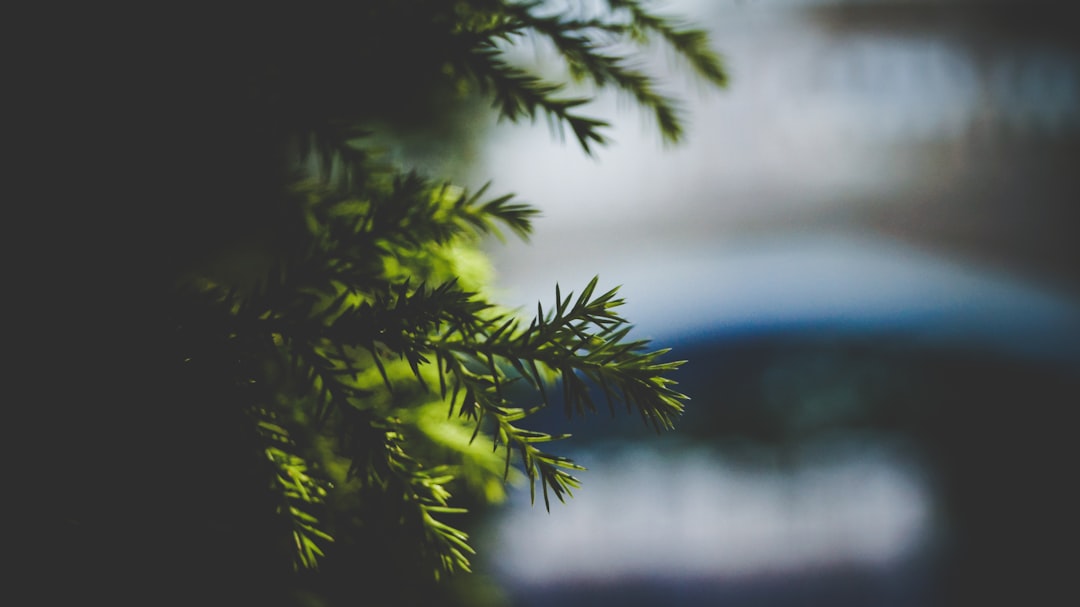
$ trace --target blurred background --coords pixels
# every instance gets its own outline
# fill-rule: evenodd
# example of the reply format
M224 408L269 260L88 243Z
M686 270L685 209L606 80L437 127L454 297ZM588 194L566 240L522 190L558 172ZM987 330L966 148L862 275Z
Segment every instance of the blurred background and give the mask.
M520 605L937 605L1008 604L1073 595L1070 564L1077 545L1075 518L1076 443L1067 420L1080 401L1080 242L1078 231L1080 124L1080 24L1070 3L839 0L672 0L662 7L710 29L732 75L728 91L704 93L666 56L655 59L670 74L669 91L685 99L688 141L667 149L647 121L613 98L600 97L593 115L618 117L611 146L589 159L569 142L560 145L543 125L494 128L470 161L477 182L495 176L495 190L514 192L544 212L530 243L492 244L498 274L496 300L529 309L600 275L601 287L620 286L635 333L689 361L675 376L692 400L678 429L659 437L633 417L541 421L576 437L554 448L588 467L574 500L547 513L521 493L485 527L481 567Z

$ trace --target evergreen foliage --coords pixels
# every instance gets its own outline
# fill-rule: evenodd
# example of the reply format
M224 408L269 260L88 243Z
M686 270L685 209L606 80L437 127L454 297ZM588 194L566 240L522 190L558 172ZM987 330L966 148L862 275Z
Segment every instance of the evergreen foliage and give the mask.
M627 0L571 4L498 0L374 0L327 8L260 9L191 24L199 44L157 40L157 63L140 90L153 100L137 115L160 127L153 134L133 133L133 140L152 139L160 154L135 165L147 184L161 178L160 208L183 209L163 219L142 209L120 209L145 230L126 244L144 252L145 272L123 291L141 293L144 310L124 309L138 350L132 369L150 370L138 387L154 397L161 424L185 426L145 452L170 452L169 465L150 461L145 484L80 476L69 491L86 507L69 519L77 559L91 559L117 515L88 494L147 495L156 486L162 497L128 500L124 507L147 509L124 521L188 530L224 576L235 566L263 582L284 563L296 572L273 579L299 602L363 595L372 604L416 604L447 574L469 570L473 551L463 527L467 510L503 500L506 483L520 478L543 498L563 501L578 484L575 463L548 450L546 444L563 438L528 429L528 416L559 398L568 416L623 406L659 430L672 427L684 404L669 374L680 366L644 340L632 340L615 290L599 293L595 279L574 295L555 287L554 301L527 317L486 300L482 273L472 271L483 238L505 231L526 239L538 211L511 196L474 192L381 162L370 144L370 133L393 124L426 126L463 96L485 95L500 118L516 121L543 116L571 133L588 154L605 141L605 121L582 114L588 101L514 63L506 53L528 36L550 42L575 80L625 92L654 115L662 136L674 142L684 133L678 109L634 57L655 41L672 49L709 83L724 85L725 74L703 35ZM75 428L68 438L72 453L92 452L101 443ZM522 406L510 401L525 386L536 398ZM80 410L74 424L89 422L97 413ZM167 542L187 533L179 530L150 541ZM102 344L114 327L102 321ZM135 547L125 559L145 558ZM117 447L117 461L132 456Z

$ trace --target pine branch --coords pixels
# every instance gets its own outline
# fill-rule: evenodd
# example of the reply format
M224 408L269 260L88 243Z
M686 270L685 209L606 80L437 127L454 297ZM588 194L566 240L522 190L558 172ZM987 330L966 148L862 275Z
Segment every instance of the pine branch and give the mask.
M728 84L728 77L720 57L711 49L707 32L699 29L682 26L667 18L651 13L640 0L607 0L608 5L615 11L624 10L630 15L631 35L641 42L648 41L650 32L657 34L685 59L699 77L716 86L723 87Z
M489 419L496 444L505 446L505 474L509 473L511 456L516 454L530 483L532 500L539 483L546 508L550 508L550 495L563 502L580 483L570 472L582 468L570 460L544 451L539 444L565 438L520 428L516 423L530 412L511 406L504 387L516 379L528 382L547 400L546 388L555 378L562 382L564 406L568 415L595 410L591 390L600 388L611 409L620 401L658 430L672 427L686 397L673 390L666 375L680 364L657 362L666 351L647 351L647 342L626 340L630 328L616 310L622 303L615 289L596 296L597 279L593 279L577 298L556 288L555 305L545 314L542 306L526 328L517 317L493 313L492 306L451 282L434 287L371 280L361 295L347 284L320 291L286 271L247 298L233 292L218 295L218 304L229 311L220 330L237 334L265 336L260 341L284 352L319 425L336 424L343 453L351 460L349 475L398 490L411 505L446 571L468 569L466 538L434 516L450 506L441 496L441 484L432 480L421 464L405 455L401 437L387 411L378 412L372 391L357 380L364 364L357 351L366 350L389 394L398 389L386 370L399 360L408 366L414 382L429 391L435 387L422 370L434 366L439 396L472 423L475 439ZM293 517L299 567L315 567L325 540L308 511L290 503L288 511ZM280 466L298 466L283 450L274 461Z
M514 203L512 193L485 201L481 199L490 186L486 185L471 196L466 190L446 184L436 186L414 172L395 175L381 181L365 174L362 155L354 157L345 154L353 148L343 143L322 149L317 153L320 158L328 155L348 178L327 177L317 182L299 185L296 191L310 200L308 207L315 227L326 231L331 243L363 242L365 237L372 241L382 241L396 247L419 249L431 243L446 243L456 238L465 238L487 234L501 235L497 224L503 224L520 237L526 240L532 229L532 220L539 212L526 204ZM362 250L363 255L369 254L371 250Z
M474 77L485 92L491 92L495 98L494 104L501 117L516 122L526 118L534 120L541 111L557 126L569 126L582 149L588 154L593 154L592 144L604 145L608 140L598 130L610 126L607 122L582 116L572 112L573 108L583 105L591 100L584 98L558 98L554 96L564 88L561 84L550 83L522 69L512 66L501 58L502 54L494 48L481 48L474 51L471 58L464 66Z
M541 392L551 374L561 379L567 415L595 409L589 386L600 388L613 411L615 401L634 409L658 431L672 427L686 397L671 388L674 382L665 376L681 364L656 362L666 351L646 351L647 341L625 341L629 328L615 310L623 302L615 298L616 289L595 297L595 278L575 301L572 293L564 298L557 288L555 307L545 315L541 311L524 331L516 318L481 318L480 314L491 307L449 284L433 289L400 285L376 299L342 311L328 327L319 322L308 337L366 348L380 369L388 390L394 388L383 367L380 351L392 352L408 363L416 381L428 388L420 369L435 360L441 396L464 417L473 420L478 433L486 417L495 420L497 439L519 454L528 478L541 481L546 501L549 487L561 501L578 482L563 469L575 469L574 463L539 450L534 444L559 438L520 429L511 422L520 419L520 410L509 407L502 387L511 380L499 365L504 363ZM351 371L344 360L331 358L311 347L303 353L312 394L316 394L316 414L321 420L334 408L358 407L363 399L345 379Z
M631 95L641 106L652 110L662 135L668 142L677 142L683 135L682 123L673 100L655 91L655 78L639 70L627 67L627 57L603 53L603 48L612 44L610 40L598 39L597 34L626 34L629 30L627 26L596 21L572 21L560 16L541 17L524 10L517 13L522 28L528 28L540 33L549 39L565 60L572 76L578 80L591 80L598 88L612 86Z
M267 445L264 452L274 471L274 486L281 497L281 502L277 509L278 513L286 517L291 529L293 551L293 566L295 570L308 569L318 569L319 562L325 555L324 549L325 544L334 542L334 538L322 528L319 520L311 511L325 503L328 490L334 488L331 483L313 476L309 472L311 465L308 461L292 452L296 445L288 430L280 423L276 415L265 409L255 409L250 412L259 434Z
M445 486L455 479L445 466L427 470L417 461L407 455L399 441L392 441L392 446L387 452L389 468L400 484L404 500L413 510L411 516L420 524L427 547L434 552L437 565L433 570L436 579L441 578L441 571L451 574L457 571L471 572L470 556L476 551L470 546L468 534L442 521L436 516L467 513L466 509L449 506L450 493Z
M562 468L579 469L572 461L542 452L534 444L564 438L524 430L511 423L528 415L523 409L509 408L501 387L511 380L496 361L504 363L543 394L547 378L554 374L562 381L566 415L596 410L589 388L599 387L614 414L614 402L623 402L628 409L636 408L643 420L657 431L672 428L687 397L672 388L675 382L666 376L683 362L658 362L667 350L647 351L647 340L624 341L631 327L613 311L623 302L615 298L616 289L593 298L598 279L593 279L575 301L572 293L563 298L557 287L555 307L546 315L541 310L524 331L515 317L490 321L484 335L468 337L445 335L429 340L424 347L435 350L439 366L441 393L445 399L450 384L450 407L458 406L459 414L474 421L478 432L485 417L493 418L497 426L497 439L507 446L507 467L511 449L518 452L530 481L539 480L549 507L547 492L550 487L560 501L578 482ZM470 364L485 372L472 371Z
M256 381L265 399L293 415L288 424L263 411L253 415L280 499L278 511L290 521L296 569L314 569L339 530L325 513L327 493L336 488L320 476L357 486L400 507L391 523L433 558L435 574L470 569L468 536L441 519L465 511L451 502L453 447L441 444L433 457L432 440L411 426L407 412L441 399L456 433L466 433L507 480L515 460L529 480L532 500L539 484L546 508L580 486L572 472L583 469L569 459L546 451L545 443L568 438L527 429L519 423L549 402L558 387L567 417L594 412L601 397L612 413L622 405L659 431L673 427L686 399L669 376L682 362L664 362L667 350L651 350L648 341L630 339L631 326L616 312L622 303L615 289L596 295L596 278L576 297L556 289L554 306L528 321L500 311L438 267L445 249L507 230L526 240L538 211L508 195L487 198L488 185L474 192L378 164L366 148L361 120L337 121L325 99L296 105L320 111L282 121L307 179L295 182L282 210L282 226L267 247L269 260L252 270L257 280L233 281L206 273L189 280L176 319L181 346L240 385ZM655 115L660 132L671 142L683 135L676 103L658 92L656 78L636 66L635 57L619 53L620 44L630 41L640 49L654 37L677 52L709 83L723 85L727 78L704 34L648 12L640 1L608 0L610 11L599 17L542 14L541 2L515 3L502 0L465 0L452 4L425 1L392 5L393 17L407 23L414 8L440 8L423 33L438 41L452 78L471 77L491 98L501 118L516 121L543 116L560 129L568 127L587 154L604 143L606 122L578 114L588 98L566 96L564 87L511 64L501 48L533 33L551 41L574 78L625 93ZM526 410L509 399L515 381L535 389L542 404ZM363 82L350 81L330 90L367 93ZM349 46L335 42L312 52L341 52ZM254 401L247 392L236 399L244 407ZM364 14L377 17L381 8L373 4ZM346 65L337 57L327 57L330 66ZM293 434L290 423L308 432Z
M553 96L563 89L559 84L545 82L523 70L510 66L501 60L495 41L513 43L530 31L549 39L565 61L571 76L578 81L591 80L599 89L610 86L629 94L643 107L652 111L662 136L669 142L681 140L684 127L674 100L656 91L656 78L638 69L629 67L630 58L623 54L610 54L604 51L625 40L641 47L655 35L687 62L699 77L711 84L722 87L727 85L727 74L718 55L709 47L708 36L703 30L685 27L649 11L639 2L632 0L613 0L608 3L611 12L603 17L579 18L566 14L541 15L536 12L544 6L540 1L518 4L495 2L480 3L492 16L472 31L473 58L464 65L481 83L494 91L496 105L503 117L514 121L526 117L533 119L539 107L557 121L570 124L584 150L592 154L589 142L593 140L588 123L577 128L567 110L588 101L583 99L559 100ZM605 142L597 137L596 144Z
M647 340L625 341L631 327L613 311L624 302L615 298L617 288L593 298L597 281L595 277L575 301L572 293L563 298L557 287L555 307L544 316L542 308L527 328L519 331L517 319L508 319L481 341L443 340L435 346L473 359L490 361L496 357L506 362L538 390L544 383L536 365L555 371L563 383L566 412L582 414L595 408L583 377L602 390L611 408L616 400L635 407L644 419L658 430L673 428L674 419L682 413L685 396L673 389L674 382L665 375L678 368L683 362L658 362L667 350L649 351ZM498 378L492 364L492 377Z

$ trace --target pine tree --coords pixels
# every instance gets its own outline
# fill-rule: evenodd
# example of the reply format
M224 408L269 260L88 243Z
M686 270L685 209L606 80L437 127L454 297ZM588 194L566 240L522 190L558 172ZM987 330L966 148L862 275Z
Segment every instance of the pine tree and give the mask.
M137 97L127 115L127 137L130 183L147 190L108 210L94 209L93 240L121 239L123 251L102 257L125 270L104 275L96 288L117 295L99 310L87 359L112 342L126 378L102 390L123 414L99 406L73 409L67 433L56 550L65 554L58 568L103 589L136 572L171 570L148 597L169 597L164 581L182 577L209 594L206 603L275 599L287 604L332 604L350 598L363 604L418 604L447 589L447 577L471 569L466 512L504 499L506 483L519 478L545 507L571 496L579 466L547 444L564 438L529 429L529 416L542 407L559 406L570 416L624 407L658 430L672 428L686 401L669 375L680 366L646 341L633 339L616 290L598 292L596 279L522 314L487 300L479 245L489 235L527 238L538 211L508 195L467 189L382 160L372 143L381 128L434 124L475 98L487 99L498 118L521 122L542 116L591 155L605 143L606 122L585 114L592 92L572 96L568 82L550 81L511 60L512 49L527 41L553 49L577 90L618 89L650 113L665 140L677 142L684 132L676 102L659 92L657 77L641 68L641 54L657 44L670 48L704 81L723 86L726 76L705 35L631 0L565 4L500 0L373 0L332 7L298 6L167 18L169 35L145 22L136 35L151 67L121 89ZM109 220L115 215L138 228L118 230ZM82 456L111 464L71 465ZM94 366L94 386L101 386L103 368Z

